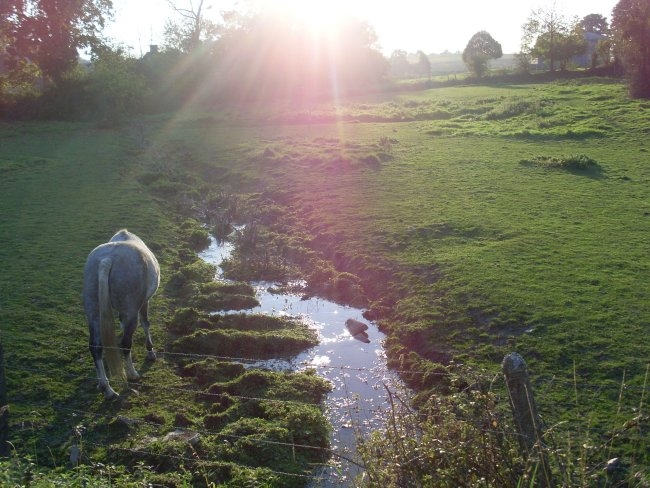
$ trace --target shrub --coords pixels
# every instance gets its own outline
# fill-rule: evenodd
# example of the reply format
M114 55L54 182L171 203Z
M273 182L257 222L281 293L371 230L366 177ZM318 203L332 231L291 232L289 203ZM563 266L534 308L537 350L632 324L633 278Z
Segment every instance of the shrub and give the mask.
M88 76L89 82L87 90L91 105L94 110L94 116L102 126L111 127L118 125L130 117L143 111L145 98L148 92L146 78L138 72L138 61L125 55L123 48L105 48L98 51L94 56L92 68Z

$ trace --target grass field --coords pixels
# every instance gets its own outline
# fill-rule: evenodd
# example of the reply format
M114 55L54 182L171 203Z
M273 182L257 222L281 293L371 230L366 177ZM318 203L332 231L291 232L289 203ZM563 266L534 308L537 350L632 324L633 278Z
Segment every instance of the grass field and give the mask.
M16 437L16 449L28 454L38 442L50 442L61 451L80 411L105 413L100 397L96 395L80 301L81 272L87 252L122 226L146 237L168 274L176 271L184 232L170 208L220 192L235 195L256 208L253 217L263 230L258 243L293 275L302 273L314 283L346 279L360 284L353 297L342 286L334 298L366 304L389 336L387 347L395 365L417 368L428 362L451 357L497 373L504 353L520 351L533 373L541 414L553 425L577 409L600 429L610 428L639 413L650 349L647 337L650 306L648 239L650 229L649 102L628 100L623 84L603 78L536 85L466 86L368 97L314 107L237 107L213 113L184 113L151 119L117 133L80 125L49 123L0 126L0 220L0 320L10 388L9 400L15 420L29 426ZM141 417L163 409L187 409L189 418L207 415L169 395L155 405L132 396L122 408ZM182 383L171 364L158 361L146 375L157 383ZM163 293L152 305L153 321L170 323L174 305ZM164 328L156 328L153 342L166 343ZM61 415L56 405L71 406L70 415ZM648 465L647 455L636 461Z
M176 211L167 206L174 202L155 201L134 179L139 172L137 142L128 131L112 132L63 123L3 125L2 129L0 253L3 271L0 280L0 313L10 416L10 439L14 461L1 469L0 484L9 486L96 483L92 486L127 486L131 483L204 483L211 481L267 479L280 486L295 484L303 476L276 483L276 476L259 467L271 466L301 472L314 455L278 448L269 456L245 440L265 435L278 441L295 432L299 443L298 429L287 424L300 418L301 430L313 426L313 437L301 444L327 443L327 429L318 404L328 385L311 374L247 374L243 368L181 356L149 363L144 360L144 337L139 329L133 344L136 367L148 378L142 385L119 386L123 396L117 402L105 402L95 388L96 380L87 345L88 335L81 305L82 272L87 253L123 226L144 237L161 262L162 288L150 307L153 339L157 350L170 351L179 319L173 312L183 303L178 295L211 280L215 269L201 263L191 249L193 230L179 204ZM234 341L240 334L247 345L247 357L256 357L247 330L259 327L265 332L263 348L271 349L270 340L276 341L275 351L297 341L305 348L316 339L302 329L292 334L293 323L256 321L254 317L244 324L221 325L221 339ZM159 440L172 429L191 426L204 432L201 445L187 455L185 444ZM67 471L71 446L82 448L82 470ZM223 444L223 435L241 439L241 446ZM232 287L232 295L253 294L252 289ZM182 324L184 334L193 332L193 322L187 318ZM290 402L280 411L272 403L279 400ZM203 458L219 460L199 467ZM220 410L214 405L220 397L224 407ZM218 442L206 430L220 434ZM267 398L255 402L247 397ZM272 329L283 330L275 337Z
M199 128L188 123L175 125L173 132L198 155L224 168L224 179L275 194L295 211L295 224L327 244L330 255L339 254L339 261L371 262L377 258L395 263L414 281L396 284L410 297L396 304L395 317L411 326L453 337L444 345L470 357L505 342L524 351L538 371L572 370L572 361L593 380L619 376L624 368L641 375L645 369L646 344L629 339L643 334L648 311L645 246L650 212L646 190L647 164L648 103L627 100L623 85L605 79L544 85L452 88L351 103L338 110L328 107L309 111L289 109L266 117L274 123L225 129L216 119ZM568 159L582 154L590 161L586 168L544 164L545 158ZM382 293L372 292L372 297L381 301ZM279 127L277 121L292 121Z

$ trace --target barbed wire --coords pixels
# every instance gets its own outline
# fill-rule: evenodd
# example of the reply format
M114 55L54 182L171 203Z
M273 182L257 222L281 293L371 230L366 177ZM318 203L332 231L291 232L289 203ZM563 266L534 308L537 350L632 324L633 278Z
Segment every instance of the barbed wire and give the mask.
M191 432L203 435L223 438L235 442L240 441L253 442L266 445L285 447L292 450L301 449L315 450L328 457L339 459L364 469L361 463L335 448L316 446L286 442L255 436L242 436L215 431L205 428L188 428L148 421L144 419L135 419L113 413L100 413L59 406L51 406L54 410L70 414L81 419L109 419L129 425L139 425L157 431L163 430L170 432L170 427L180 432ZM200 389L153 385L138 382L128 384L152 392L159 390L194 396L220 397L226 394L233 398L245 401L258 401L319 406L322 403L304 402L293 400L234 395L224 392L211 392ZM574 431L586 431L605 440L600 440L607 444L624 430L588 425L576 419L560 421L549 427L549 435L553 435L560 424ZM83 444L90 447L111 449L144 456L163 457L183 462L212 462L209 460L150 451L145 448L136 448L113 445L107 437L107 443L90 442L84 439ZM509 430L493 428L489 425L482 423L480 419L474 421L464 418L454 418L455 422L469 425L485 433L499 436L520 437L519 433ZM172 353L163 352L160 357L164 359L177 357L211 359L222 361L238 362L245 359L259 364L260 359L250 358L240 358L202 354ZM274 470L266 466L242 466L251 469L260 468L278 476L291 476L311 479L317 482L328 480L311 474L288 473ZM363 368L344 365L314 365L315 367L338 371L345 376L352 372L373 371L377 368ZM355 411L376 416L387 412L388 404L370 411L363 409L355 397ZM440 371L407 371L405 373L457 377L459 373ZM568 384L573 388L581 388L580 382L566 380L561 382L554 376L547 385ZM355 419L348 404L340 409L350 420L357 433L361 430L359 425L354 426ZM641 442L644 438L642 432L630 431L626 435L630 439ZM38 370L21 366L17 369L34 372L47 373L48 378L52 376L52 369ZM576 404L566 402L565 407L576 408ZM95 376L88 375L80 378L96 380ZM586 387L601 386L612 386L608 385L586 385ZM495 379L500 378L499 374L494 374ZM347 399L352 400L346 390ZM79 378L78 374L69 376Z
M360 467L365 467L356 461L343 454L339 453L335 449L305 444L301 444L292 442L285 442L246 435L246 436L220 432L204 428L193 428L175 427L176 431L191 433L237 440L253 441L262 444L287 447L294 449L302 449L319 451L340 458L357 465ZM57 410L66 412L85 417L92 417L96 419L109 419L118 421L128 425L140 425L150 427L157 430L164 429L164 425L150 421L118 415L95 413L64 407L58 407Z
M176 427L175 431L201 435L219 437L236 442L240 440L274 446L280 446L289 448L293 451L300 449L316 450L328 456L335 457L353 464L364 470L364 465L335 449L289 442L285 442L249 435L243 436L215 431L203 428L188 428ZM158 431L162 429L167 430L165 426L155 422L104 413L93 413L65 407L61 407L57 409L86 418L90 417L112 419L128 425L142 425ZM199 461L210 462L199 457L193 458L150 451L142 448L137 449L85 441L84 439L83 445L103 448L109 445L110 449L117 450L155 457L164 457L181 461L194 462ZM455 422L469 425L486 434L516 438L522 436L517 432L489 427L482 423L472 422L466 419L456 418ZM603 429L597 429L592 426L587 429L591 433L595 432L602 436L607 433L612 439L602 441L606 445L618 436L625 429L619 429L615 431ZM311 478L316 481L323 481L327 479L308 475L282 472L263 467L270 472L282 476L295 476ZM563 421L559 423L549 427L547 435L553 436L559 424L567 426L571 421ZM627 436L632 440L642 441L646 437L640 432L635 435ZM584 430L584 425L580 424L578 430ZM243 466L254 469L254 466Z
M545 384L547 388L554 385L568 386L573 390L588 390L593 392L606 389L611 390L616 389L620 396L627 390L650 392L650 386L630 385L623 375L622 383L618 384L612 380L599 384L554 376L549 377L535 376L531 380L534 384L539 385ZM216 361L253 364L255 369L272 370L277 359L266 360L257 358L176 352L162 350L157 352L159 358L165 359L169 358L212 359ZM231 398L249 401L261 401L321 405L321 403L312 403L295 400L286 400L274 398L237 395L224 392L212 392L197 388L165 387L170 391L189 394L195 396L216 397L228 394ZM429 377L441 377L458 378L462 376L463 371L427 371L388 369L388 374L375 381L375 386L389 382L395 385L400 384L399 378L403 375L417 375ZM301 365L311 369L323 370L341 373L343 379L351 373L372 373L385 368L379 367L368 368L345 365L313 364L307 361L291 364L297 367ZM17 370L43 375L50 378L61 375L61 373L53 374L52 368L38 369L19 363L10 365L14 368L7 368L8 371ZM86 376L68 372L65 377L91 381L96 380L96 376L90 373ZM143 381L128 382L129 386L140 389L147 388L153 391L160 386L150 387ZM491 386L500 383L503 379L501 374L493 372ZM564 402L563 406L574 408L578 406L573 402ZM186 378L190 379L194 376L189 374ZM471 383L465 389L473 387ZM477 373L487 373L485 370Z
M155 453L141 449L128 448L126 447L112 445L110 450L129 452L133 454L148 455L153 455L158 458L163 458L193 463L200 461L203 463L214 464L218 464L218 461L211 461L207 459L202 459L198 457L194 458L169 454L159 453ZM249 466L238 464L240 467L251 469L263 469L267 472L281 476L288 476L302 478L317 481L325 481L327 478L316 477L310 474L295 473L283 472L274 470L265 466ZM83 444L90 446L100 448L107 447L104 445L86 441Z
M398 377L407 376L447 377L458 378L464 373L459 371L421 370L386 368L379 366L370 368L345 365L317 364L307 361L293 362L288 359L270 358L266 359L235 356L214 355L201 353L186 353L174 351L156 350L158 359L173 358L196 359L211 359L224 362L231 362L250 365L254 368L272 370L281 363L287 364L287 368L277 370L284 371L301 367L308 369L353 372L367 372L371 373L381 369L387 369L390 378L393 374ZM548 384L559 384L564 386L577 387L581 389L599 389L634 390L650 392L650 385L645 386L630 384L628 379L622 379L620 383L612 380L600 383L595 383L587 381L570 379L568 374L564 376L554 375L537 375L531 374L531 381L537 385ZM40 371L53 376L51 368L40 370L28 367L18 362L18 369L36 373ZM501 372L489 372L485 370L476 370L478 374L485 373L496 378L501 378ZM77 374L69 376L80 378ZM97 378L89 374L88 378ZM92 362L88 365L92 368ZM118 347L113 349L122 350ZM460 366L460 362L455 364Z

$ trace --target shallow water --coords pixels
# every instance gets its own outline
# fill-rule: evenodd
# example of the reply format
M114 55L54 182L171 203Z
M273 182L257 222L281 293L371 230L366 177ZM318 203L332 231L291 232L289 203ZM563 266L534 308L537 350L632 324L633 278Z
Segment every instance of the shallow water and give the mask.
M326 414L333 427L331 446L335 452L349 459L356 460L355 441L358 434L367 432L379 425L377 408L386 403L386 392L384 385L395 384L396 378L388 371L382 344L384 337L374 324L365 320L360 309L341 305L316 297L304 299L299 295L272 293L268 291L272 283L253 283L260 306L246 311L250 313L260 313L298 317L318 332L320 344L288 360L256 361L253 366L271 368L277 370L315 368L320 375L330 381L334 388L325 400ZM317 473L313 487L353 486L353 478L362 471L355 464L341 458L333 457L338 466L324 469ZM218 266L232 251L233 245L227 242L221 244L211 237L210 246L199 255L205 261ZM365 343L354 338L347 329L345 323L350 318L370 325L366 331L370 343ZM219 266L216 279L223 279L223 274Z

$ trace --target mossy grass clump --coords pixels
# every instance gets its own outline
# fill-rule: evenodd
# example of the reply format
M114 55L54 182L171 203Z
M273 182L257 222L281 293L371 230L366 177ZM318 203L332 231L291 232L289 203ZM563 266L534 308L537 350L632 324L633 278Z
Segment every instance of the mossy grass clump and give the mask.
M289 333L295 330L299 336L304 333L306 337L312 337L313 331L304 323L298 319L262 314L233 313L223 314L208 313L192 307L181 307L176 310L168 325L170 331L177 335L187 335L199 330L223 330L276 333Z
M226 459L252 466L270 465L277 469L278 465L283 465L283 471L295 472L296 466L306 466L310 463L323 462L329 457L329 425L322 415L320 404L324 397L331 390L331 385L312 371L297 373L278 372L254 369L227 381L218 381L209 386L199 398L212 405L212 412L204 416L203 423L206 428L216 431L227 441L225 450L220 450L220 459Z
M177 339L172 345L172 350L179 353L190 354L214 355L224 357L254 359L268 359L276 357L290 357L318 344L316 333L306 328L302 329L292 328L265 332L257 331L240 331L231 329L205 330L199 330L189 335Z
M483 117L487 120L502 120L511 118L526 114L538 113L543 105L540 100L520 99L512 99L503 102L490 109Z
M592 158L582 154L577 155L559 156L536 156L530 159L521 160L521 164L537 166L552 169L561 169L579 171L583 171L598 168L598 163Z
M216 394L226 393L235 398L239 397L254 398L260 400L270 399L303 403L318 406L332 387L328 381L320 377L312 370L295 373L274 371L258 369L250 369L226 381L216 381L207 389L205 393ZM226 367L222 364L218 368Z
M172 344L172 350L177 353L211 355L226 357L261 359L292 356L318 344L317 334L300 320L284 317L269 316L261 314L241 314L211 315L192 308L178 309L169 325L170 331L179 336Z
M205 385L217 382L225 382L230 381L244 374L245 370L243 364L218 360L214 358L208 358L203 360L192 362L181 367L180 374L184 377L193 378L196 383L200 385Z
M343 303L358 307L365 307L368 303L368 299L366 296L359 277L352 273L345 271L338 271L334 268L330 266L317 267L308 278L307 283L307 294L318 295L338 303Z
M185 262L176 263L176 268L171 274L168 279L165 292L173 296L186 298L195 293L199 285L202 285L213 281L216 273L216 267L200 259L195 256L191 261L186 259Z
M218 280L198 285L196 292L189 297L188 304L199 309L212 312L230 310L244 310L253 308L259 306L259 302L255 297L255 291L252 286L246 283L222 282Z
M189 307L182 307L176 309L168 325L168 330L175 334L183 335L191 332L199 328L207 328L211 326L207 316L201 314L197 309Z
M195 251L200 251L206 248L209 244L209 232L196 219L191 218L187 219L181 224L180 229L183 234L182 237L191 249Z

